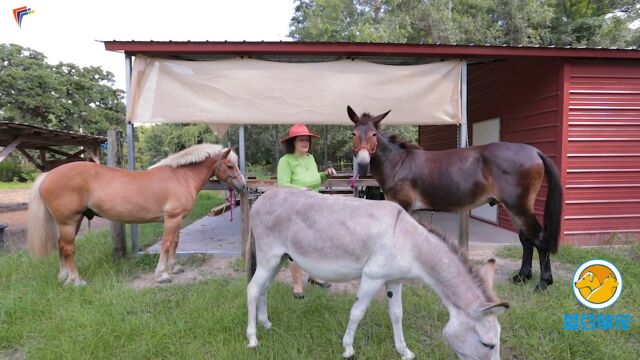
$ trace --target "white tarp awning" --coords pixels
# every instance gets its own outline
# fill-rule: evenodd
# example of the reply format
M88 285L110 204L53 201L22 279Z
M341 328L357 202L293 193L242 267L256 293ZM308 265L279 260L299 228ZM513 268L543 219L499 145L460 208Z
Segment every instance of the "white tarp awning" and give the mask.
M316 63L293 63L273 62L251 59L235 59L212 61L195 61L173 60L136 56L132 76L130 104L126 120L136 123L206 123L219 125L228 124L290 124L295 123L352 125L345 111L348 104L358 112L381 113L391 109L392 113L384 120L385 124L434 125L439 124L459 124L461 117L461 100L460 93L462 61L448 61L413 66L382 65L361 61L346 60Z

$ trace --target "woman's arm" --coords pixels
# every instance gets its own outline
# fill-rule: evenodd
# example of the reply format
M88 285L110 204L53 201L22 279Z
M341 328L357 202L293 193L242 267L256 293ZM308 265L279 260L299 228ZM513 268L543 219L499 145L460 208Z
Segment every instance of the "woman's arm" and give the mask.
M292 170L288 162L283 158L281 158L278 163L277 172L277 185L280 187L293 187L293 184L291 184L291 180Z

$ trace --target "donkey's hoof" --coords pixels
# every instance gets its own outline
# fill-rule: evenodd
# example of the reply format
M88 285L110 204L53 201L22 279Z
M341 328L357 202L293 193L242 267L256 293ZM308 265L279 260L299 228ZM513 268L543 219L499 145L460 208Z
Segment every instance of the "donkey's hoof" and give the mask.
M258 344L257 338L253 338L251 339L250 339L248 344L247 347L248 348L255 348L259 345Z
M173 268L171 273L174 274L180 274L185 272L183 271L185 271L183 267L179 265L175 265Z
M171 283L172 281L172 279L168 273L164 272L160 277L158 280L158 283L162 284Z
M415 354L408 349L404 349L406 350L402 353L402 360L411 360L415 358Z
M354 359L355 357L355 351L352 347L348 349L345 349L345 352L342 354L343 358L348 359Z
M513 282L517 284L518 283L525 283L532 278L531 274L527 274L523 275L519 273L513 276Z
M268 330L269 329L272 327L272 323L270 321L266 320L267 321L260 321L261 325L266 329Z

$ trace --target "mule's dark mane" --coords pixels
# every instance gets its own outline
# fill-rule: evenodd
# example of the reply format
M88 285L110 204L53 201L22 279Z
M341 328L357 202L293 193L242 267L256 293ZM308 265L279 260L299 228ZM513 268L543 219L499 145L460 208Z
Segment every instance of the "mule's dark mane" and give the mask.
M495 294L482 277L478 268L473 265L468 257L457 244L450 239L441 229L431 224L421 220L416 219L418 223L428 231L438 237L448 246L449 250L453 252L458 257L460 261L465 267L475 283L481 290L485 298L488 303L496 303L498 300Z
M423 148L419 145L404 141L399 135L395 134L388 137L388 141L393 144L397 145L401 148L405 150L423 150Z

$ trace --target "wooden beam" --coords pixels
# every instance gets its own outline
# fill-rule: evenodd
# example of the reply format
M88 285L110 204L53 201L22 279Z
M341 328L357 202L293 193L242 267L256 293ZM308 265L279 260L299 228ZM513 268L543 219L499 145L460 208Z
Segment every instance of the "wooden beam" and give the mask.
M23 156L33 164L41 171L45 171L44 166L38 163L35 158L34 158L25 150L21 148L18 148L18 152L19 150Z
M0 163L22 142L22 137L18 137L15 139L7 146L0 152Z
M73 154L47 146L45 146L44 149L49 152L66 157L67 158L80 158L79 154L80 155L85 150L80 150L80 151Z
M120 131L116 130L108 130L108 142L107 165L113 167L122 167L123 152L122 151L122 136ZM123 258L126 254L126 238L125 225L122 223L111 221L112 253L112 258Z

